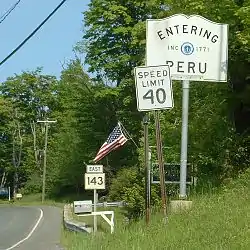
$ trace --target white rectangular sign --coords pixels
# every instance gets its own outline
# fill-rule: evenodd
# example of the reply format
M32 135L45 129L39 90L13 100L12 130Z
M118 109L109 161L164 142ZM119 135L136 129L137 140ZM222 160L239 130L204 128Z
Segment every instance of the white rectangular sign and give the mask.
M151 19L147 20L146 29L147 36L146 45L146 60L148 66L161 65L167 64L170 66L171 78L175 80L187 80L202 81L223 82L227 82L228 52L228 25L213 22L201 16L195 15L187 16L182 14L178 14L162 19Z
M141 67L136 67L135 70L136 95L137 97L137 107L139 111L159 110L164 109L169 109L173 107L173 101L172 82L171 82L169 66L167 65L161 65L163 66Z
M87 173L103 173L103 165L87 165Z
M85 173L85 189L105 189L105 173Z

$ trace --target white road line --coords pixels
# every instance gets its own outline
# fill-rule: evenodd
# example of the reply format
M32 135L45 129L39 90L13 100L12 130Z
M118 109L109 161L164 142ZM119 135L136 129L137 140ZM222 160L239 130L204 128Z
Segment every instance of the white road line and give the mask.
M10 247L4 250L10 250L16 247L31 237L31 236L38 226L40 222L43 217L43 213L42 209L39 208L40 212L40 215L36 223L28 235L24 238L16 243Z

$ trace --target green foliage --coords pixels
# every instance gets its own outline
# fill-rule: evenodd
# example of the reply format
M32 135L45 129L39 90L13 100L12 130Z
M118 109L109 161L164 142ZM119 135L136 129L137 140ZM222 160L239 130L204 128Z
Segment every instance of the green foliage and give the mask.
M120 170L117 174L116 178L114 178L110 187L109 198L111 200L123 200L129 205L126 207L127 213L127 217L130 218L139 218L137 217L143 214L143 213L145 201L144 197L143 178L138 173L138 169L134 168L125 168Z
M69 62L67 69L66 68L62 73L60 84L58 85L57 92L57 106L53 113L54 116L57 121L56 129L53 134L53 138L49 148L48 161L48 190L53 194L60 195L58 194L73 192L78 192L83 182L83 169L84 163L88 152L87 145L82 144L81 136L91 131L88 122L91 116L89 103L91 98L89 91L90 85L88 76L83 71L79 60ZM86 125L82 126L82 121L86 121ZM85 107L85 112L80 108Z
M134 168L122 168L117 174L116 178L113 179L110 189L109 196L110 200L117 200L122 199L126 191L126 189L134 184L139 184L140 181L141 183L141 178L140 180L136 177L138 177L138 170Z
M42 188L42 184L41 179L42 175L38 172L36 171L33 173L29 173L29 175L26 171L28 170L26 169L30 169L30 167L28 166L24 166L23 169L23 171L27 173L25 173L27 177L27 178L24 184L23 182L23 186L19 191L19 192L26 196L27 195L32 194L36 194L41 193Z
M50 113L53 106L55 102L55 95L54 91L57 83L55 77L51 76L41 75L41 70L37 69L36 71L32 72L24 72L23 74L8 78L1 86L2 95L11 99L16 106L20 108L25 113L25 117L23 117L23 122L28 122L29 124L30 120L40 119L44 117L46 113Z
M1 97L0 98L0 108L1 106L0 113L0 163L0 185L5 185L6 183L10 184L10 176L8 176L8 172L12 172L11 159L12 152L11 137L11 128L13 125L12 117L13 111L13 106L10 100L5 99Z
M24 192L29 191L33 192L38 191L41 187L40 183L35 183L33 179L37 175L40 181L40 172L37 155L38 150L41 150L43 146L44 130L36 127L36 121L50 115L55 105L55 88L57 83L55 77L43 75L42 76L40 68L33 72L25 72L20 75L16 75L13 77L9 77L6 82L2 83L0 88L3 101L6 103L5 108L1 105L1 112L5 112L4 109L8 110L8 117L2 117L5 122L2 122L3 128L2 135L4 139L3 144L6 149L4 153L5 159L4 167L6 170L8 185L14 185L15 189L23 188L27 181L33 184Z
M248 171L236 180L225 186L223 190L213 195L206 195L202 197L197 197L193 199L193 205L191 210L181 212L176 214L172 213L168 215L167 225L160 214L152 214L149 226L146 226L144 217L141 221L122 227L116 225L114 234L107 234L95 235L95 237L90 237L83 234L75 234L64 231L63 236L63 241L67 249L100 249L100 244L104 250L110 249L110 245L120 249L146 249L150 250L167 249L248 249L250 242L248 226L250 217L249 211L250 207L250 198L249 194L250 190L250 172Z
M229 76L232 89L223 84L212 85L208 83L192 83L191 90L189 125L189 162L195 165L196 173L199 177L200 183L211 182L215 185L219 184L227 176L245 169L246 164L241 156L236 161L233 152L240 150L243 138L235 135L234 121L230 121L235 106L241 99L248 100L249 93L242 87L243 95L236 100L235 90L238 86L245 86L249 72L248 58L249 52L249 17L248 13L249 1L238 2L230 0L215 1L189 0L182 2L174 0L158 1L148 1L144 3L133 0L120 2L116 1L110 2L103 0L91 1L89 10L84 13L85 27L84 43L79 45L78 49L84 48L87 54L86 61L90 66L90 72L97 72L97 76L103 76L103 81L107 78L118 83L130 84L133 67L143 63L145 51L145 19L150 18L162 18L179 13L201 15L213 21L229 24ZM163 137L164 151L164 157L167 162L180 162L181 121L181 84L176 81L174 88L175 108L161 114L161 125ZM138 131L132 131L132 135L136 137L139 145L143 145L140 118L137 114L137 121ZM154 117L151 113L150 136L150 144L155 146L155 132ZM131 103L135 102L135 96L132 92L132 96L124 96L124 101L130 100ZM141 148L138 153L141 164L143 160ZM153 160L156 161L156 152L153 150ZM244 150L244 155L248 154L248 150ZM227 156L229 150L229 160ZM133 50L136 48L141 50Z
M139 169L135 167L129 168L126 167L118 171L118 172L115 178L113 178L109 193L109 200L122 200L126 202L127 206L125 207L126 211L126 216L130 219L137 219L144 214L145 210L145 179ZM156 186L152 186L151 193L151 202L152 206L159 207L159 201L158 190Z
M90 163L95 156L99 147L102 145L113 128L117 124L117 120L120 119L127 129L135 131L138 127L136 118L134 121L130 119L131 112L135 118L138 113L133 114L135 107L135 98L126 98L132 94L131 85L124 84L117 88L106 87L102 85L97 85L90 81L90 80L82 70L81 66L79 61L72 61L62 73L61 81L58 87L58 92L57 99L58 107L53 113L57 121L57 128L53 136L53 141L49 150L48 165L54 167L48 171L49 188L56 194L75 191L81 191L83 184L83 175L85 171L85 163ZM111 179L118 169L124 166L134 165L137 160L137 151L135 146L129 142L126 146L117 150L100 162L104 164L108 185Z
M143 61L145 49L142 45L142 40L145 40L145 31L141 35L141 25L145 26L142 22L159 11L161 11L161 5L163 1L119 1L95 0L90 2L89 9L84 14L85 33L83 37L83 42L78 44L77 50L86 52L86 63L90 65L89 72L97 72L97 76L100 80L105 81L105 79L115 82L119 85L123 79L131 77L133 68L139 63L140 65Z

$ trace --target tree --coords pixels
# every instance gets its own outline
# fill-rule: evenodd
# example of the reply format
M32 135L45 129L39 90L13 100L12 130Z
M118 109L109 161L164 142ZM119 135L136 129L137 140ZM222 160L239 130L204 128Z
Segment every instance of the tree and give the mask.
M24 72L20 75L16 75L13 77L9 77L6 82L2 83L1 88L1 93L4 100L8 100L11 102L13 110L12 110L10 131L11 137L12 165L14 169L14 187L15 185L14 192L25 184L31 180L35 179L40 179L40 174L38 154L43 144L43 140L42 131L37 129L35 125L37 120L45 118L49 114L51 113L56 102L56 94L55 89L57 82L55 77L42 75L41 73L41 69L38 69L33 72ZM37 188L37 192L39 189L40 183L36 181L30 189L34 192L34 184Z
M10 185L13 181L10 174L12 171L11 161L12 149L12 144L11 146L12 138L12 120L13 108L12 104L10 100L7 100L2 97L0 97L0 143L0 159L1 157L0 166L0 187L5 186L6 184Z
M250 24L249 26L250 19L250 0L223 0L221 1L185 0L185 2L176 0L169 0L168 3L170 7L170 11L165 15L167 16L178 13L191 14L196 14L201 15L213 21L229 24L229 82L234 91L234 95L231 99L230 111L235 122L237 131L241 133L247 130L250 126L250 120L246 122L245 117L249 115L246 110L250 107L249 98L250 94L249 90L250 78Z
M86 57L85 62L90 65L89 71L97 73L97 78L105 83L109 81L117 83L118 86L123 79L131 77L133 74L133 68L139 64L143 64L145 49L145 25L142 23L148 18L153 17L164 9L163 0L157 0L139 1L135 0L131 1L123 0L124 1L117 0L113 1L103 0L92 0L89 5L89 9L84 14L85 35L83 37L83 42L79 43L76 50L86 52Z
M57 130L53 137L53 142L51 145L51 153L49 158L50 164L53 168L48 173L52 188L54 193L80 192L83 186L83 176L85 169L85 163L89 164L94 158L98 150L105 141L108 135L117 124L119 119L132 135L134 140L138 140L140 132L140 115L136 110L136 103L134 98L128 97L132 95L134 88L133 83L122 84L119 88L106 87L101 84L97 84L91 81L84 72L79 61L75 60L69 63L62 73L61 79L58 90L58 106L54 113L57 120ZM130 167L137 164L137 148L132 142L128 142L125 146L113 152L99 163L104 164L108 182L116 174L118 170L124 166ZM131 114L136 119L131 121Z
M110 2L102 0L93 0L90 5L90 9L84 13L86 28L86 32L84 36L85 48L87 54L86 61L91 65L90 70L99 72L113 81L117 80L120 85L125 78L132 78L132 71L133 67L143 62L145 51L145 20L148 18L163 18L177 13L192 14L198 14L216 22L228 23L230 27L229 38L229 89L224 91L218 86L204 88L199 88L199 86L194 86L194 92L198 91L197 97L206 94L212 95L212 100L207 100L207 107L213 107L214 103L223 103L219 110L217 108L213 118L219 122L218 126L226 133L223 133L211 124L207 123L211 130L207 131L207 139L215 133L218 140L228 140L232 136L230 133L231 124L228 120L228 116L234 119L239 116L243 118L242 114L233 116L234 110L238 103L244 101L243 107L245 106L249 96L247 85L249 81L249 12L249 0L235 1L231 0L211 1L195 0L197 1L186 0L181 2L176 0L154 1L148 1L144 3L135 0L125 1L114 1ZM170 127L174 130L176 123L180 125L180 109L181 103L178 99L178 105L167 115L165 119L170 120L173 124L163 122L162 130L168 132ZM180 133L175 131L174 136L170 136L171 144L175 145L171 155L178 161ZM191 127L191 134L195 130L194 137L199 136L198 127L192 124L192 119L198 120L202 121L203 116L195 116L190 119ZM220 146L216 144L216 148L213 141L209 141L209 148L219 150ZM175 96L180 96L180 88L175 86ZM202 106L198 111L203 114L207 111L205 106ZM210 157L217 161L216 153L211 151ZM130 48L140 48L140 51L134 50L136 58ZM235 121L238 132L241 124L237 126L239 119ZM194 147L203 147L201 142ZM246 125L243 130L244 132L250 126ZM221 121L217 120L220 116L224 117ZM215 91L218 94L213 95L211 91ZM232 95L231 88L235 91ZM220 93L225 94L224 98ZM154 142L154 135L152 139ZM218 162L215 164L222 164ZM115 62L119 59L118 63Z
M57 106L53 111L53 115L57 121L57 128L51 140L51 144L49 148L50 153L48 159L48 166L52 166L54 167L48 168L48 184L47 186L52 195L57 195L79 192L83 184L84 162L88 161L89 155L88 146L94 139L90 137L93 130L91 125L93 108L90 104L93 100L93 97L91 93L92 89L89 77L84 72L80 61L79 59L70 61L62 72L60 82L57 89ZM83 136L85 133L88 137L90 142L84 140ZM85 108L85 112L80 108Z

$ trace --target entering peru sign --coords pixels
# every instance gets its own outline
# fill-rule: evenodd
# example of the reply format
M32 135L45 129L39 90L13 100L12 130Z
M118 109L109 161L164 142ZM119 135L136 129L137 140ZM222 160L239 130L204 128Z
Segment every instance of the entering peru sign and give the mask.
M147 31L146 54L147 66L166 65L166 64L170 66L171 78L175 80L211 81L214 82L227 82L228 46L228 25L216 23L197 15L186 16L182 14L178 14L162 19L147 19Z

